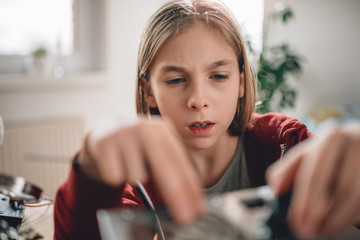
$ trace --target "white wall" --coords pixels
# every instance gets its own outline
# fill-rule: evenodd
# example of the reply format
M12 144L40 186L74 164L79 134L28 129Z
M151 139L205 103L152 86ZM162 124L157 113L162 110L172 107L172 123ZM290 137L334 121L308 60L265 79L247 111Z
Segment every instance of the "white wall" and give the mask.
M299 94L297 108L288 113L296 116L301 116L315 106L325 103L350 101L360 103L360 98L358 94L360 87L359 75L360 37L358 22L360 24L360 0L348 0L344 1L336 0L304 0L292 1L284 1L291 5L297 18L285 27L278 25L271 28L274 32L271 36L272 41L286 40L291 43L293 47L306 57L303 74L298 82ZM76 114L84 117L89 126L105 116L116 114L122 114L135 115L135 100L136 56L141 32L147 19L151 14L164 0L155 0L149 1L137 0L129 1L107 0L106 29L106 64L108 71L108 82L102 86L91 88L63 90L54 89L49 91L42 90L25 92L12 91L8 92L0 91L0 113L5 121L39 118L38 117ZM266 2L266 12L270 7L274 0Z
M332 105L338 107L348 103L360 105L360 76L359 72L360 66L360 30L359 26L360 20L360 1L356 0L347 0L343 1L337 0L283 0L283 2L291 7L295 15L295 19L287 25L279 24L272 24L270 27L271 32L269 37L271 43L287 42L305 57L304 70L300 78L296 83L299 90L299 96L296 108L288 113L300 117L319 106ZM271 10L275 1L266 1L265 7L267 12Z

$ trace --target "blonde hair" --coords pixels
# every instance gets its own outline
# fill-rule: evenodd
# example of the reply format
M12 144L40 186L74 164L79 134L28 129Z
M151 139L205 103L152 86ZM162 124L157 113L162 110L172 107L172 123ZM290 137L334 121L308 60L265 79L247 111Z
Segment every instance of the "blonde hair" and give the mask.
M152 16L148 21L142 36L139 48L137 68L138 79L136 97L137 113L144 115L160 115L158 108L150 108L146 102L144 92L140 85L142 77L149 82L151 78L149 74L151 66L164 43L181 32L182 30L191 26L198 22L204 22L209 26L221 32L232 47L238 58L239 69L244 75L244 96L238 100L236 113L229 129L230 134L235 135L240 135L245 131L255 107L256 95L256 80L249 64L245 48L245 42L240 31L240 28L229 10L220 2L216 0L175 0L165 4L159 9Z

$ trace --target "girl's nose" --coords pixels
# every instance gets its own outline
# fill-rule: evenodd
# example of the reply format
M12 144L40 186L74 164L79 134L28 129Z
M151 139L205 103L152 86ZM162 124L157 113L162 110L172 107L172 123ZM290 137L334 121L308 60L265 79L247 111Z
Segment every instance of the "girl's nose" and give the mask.
M206 94L204 94L204 90L202 86L198 85L197 86L193 86L193 88L189 97L188 102L188 108L192 110L198 111L203 110L208 108L208 99L206 98Z

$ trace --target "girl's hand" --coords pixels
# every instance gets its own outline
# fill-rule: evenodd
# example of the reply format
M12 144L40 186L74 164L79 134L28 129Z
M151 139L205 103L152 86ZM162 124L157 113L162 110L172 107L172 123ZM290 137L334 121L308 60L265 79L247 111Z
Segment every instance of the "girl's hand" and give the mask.
M79 157L79 162L81 170L87 175L93 178L98 179L111 186L117 187L127 182L134 185L138 181L145 183L150 173L159 188L165 203L177 221L185 223L190 221L204 211L203 197L199 180L184 150L184 146L176 137L165 125L161 120L141 120L134 124L123 127L113 121L112 123L107 122L92 132L86 137L84 145Z
M335 233L345 229L348 225L356 225L360 224L360 125L356 125L335 129L323 136L311 139L294 147L288 154L283 161L277 163L270 167L267 173L269 183L278 195L293 187L293 195L290 207L290 224L296 234L303 237L311 237L322 236Z

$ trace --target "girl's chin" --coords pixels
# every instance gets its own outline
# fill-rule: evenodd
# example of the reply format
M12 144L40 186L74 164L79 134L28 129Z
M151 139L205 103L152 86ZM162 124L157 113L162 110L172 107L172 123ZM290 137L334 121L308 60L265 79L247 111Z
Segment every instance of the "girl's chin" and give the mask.
M193 139L185 141L186 145L192 149L195 150L204 150L208 149L213 146L214 142L210 140L212 139L206 138L202 138L204 139Z

